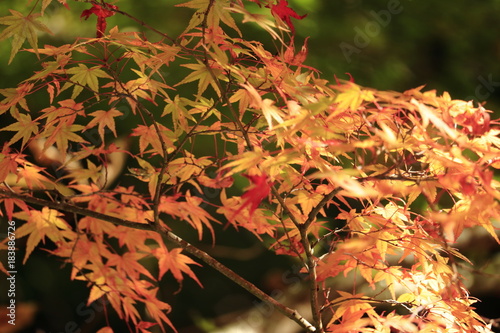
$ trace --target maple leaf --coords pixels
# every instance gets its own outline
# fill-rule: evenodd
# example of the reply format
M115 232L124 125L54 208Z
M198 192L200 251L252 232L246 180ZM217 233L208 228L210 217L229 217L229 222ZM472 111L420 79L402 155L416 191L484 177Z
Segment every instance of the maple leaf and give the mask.
M79 136L80 135L75 134L85 128L81 125L72 125L61 123L54 127L46 127L46 130L40 135L48 137L43 148L49 147L55 142L64 159L69 148L69 143L70 141L74 142L85 143L88 142Z
M181 81L174 85L175 86L181 85L187 83L194 81L198 81L198 92L197 96L200 97L210 84L214 90L220 95L220 90L213 78L211 74L212 72L216 79L222 79L223 77L221 69L217 68L213 68L209 69L205 64L200 61L196 64L183 64L182 66L193 70L193 72L188 75Z
M230 221L234 220L234 219L245 207L249 207L249 216L251 217L262 201L264 199L269 195L271 187L266 174L258 175L252 175L242 174L250 180L253 186L248 190L241 196L244 201L243 203L233 215Z
M27 39L30 45L38 56L38 51L37 46L38 42L37 31L44 31L51 34L51 31L43 24L35 20L42 14L30 14L27 16L23 16L23 14L10 8L11 16L0 17L0 24L9 26L0 34L0 41L7 38L12 37L12 49L9 61L9 65L26 39Z
M314 193L312 194L306 191L302 190L298 190L295 194L297 199L297 201L302 209L304 215L308 215L315 206L320 202L323 197L323 196L318 193ZM323 214L324 216L324 211Z
M188 265L194 264L200 266L200 265L185 255L181 254L182 250L181 248L175 248L170 251L165 247L163 246L154 250L153 249L153 254L158 258L159 270L159 279L161 279L166 272L171 271L173 275L179 283L183 280L182 273L185 273L198 283L202 287L201 283Z
M126 276L133 279L139 279L141 273L153 280L155 279L148 270L138 262L147 255L145 253L133 252L127 252L122 255L111 254L106 264L110 266L116 266L117 271L125 273Z
M273 21L268 19L266 15L259 14L250 12L246 10L243 6L239 6L238 4L234 3L230 6L232 7L227 7L227 10L237 13L242 14L244 17L242 21L244 23L250 22L254 22L269 33L273 39L277 39L283 42L282 38L279 35L274 29L277 25Z
M50 186L51 181L46 177L40 173L44 169L25 161L23 168L18 168L17 173L18 178L17 181L18 183L21 178L27 187L31 189L36 188L46 188Z
M70 82L66 82L60 91L63 91L69 87L69 86L74 85L73 92L71 98L74 99L82 92L84 86L88 86L96 95L96 97L99 101L98 93L99 89L99 85L98 78L107 78L111 79L110 75L109 75L100 68L100 66L96 66L89 68L85 65L80 63L77 67L70 68L66 72L70 74L73 74L70 79ZM76 85L73 83L77 83Z
M112 238L113 237L117 239L121 247L125 246L129 249L134 249L140 251L150 252L150 249L146 242L146 239L151 238L157 237L158 234L153 234L149 231L135 230L131 231L128 227L118 226L112 234ZM159 243L162 242L159 240L155 240Z
M17 170L18 164L17 157L18 156L9 154L9 148L7 143L5 143L2 151L0 154L0 182L2 182L6 179L8 174L11 173L15 174Z
M285 62L293 66L301 66L304 61L306 60L308 51L307 47L307 43L309 38L308 36L304 41L304 43L300 51L296 54L295 53L295 49L294 38L291 38L289 46L287 47L285 52L283 55Z
M24 264L40 241L44 241L45 235L55 243L64 239L60 231L63 230L70 230L71 228L65 221L60 218L64 215L57 211L50 209L47 207L43 207L41 211L37 211L33 210L28 213L26 212L17 213L16 217L27 221L27 223L21 226L16 232L16 236L21 237L29 235L26 247L26 251L23 263Z
M4 203L4 208L7 216L9 220L12 220L14 209L14 204L22 209L24 211L28 213L29 209L25 202L21 200L17 199L14 199L6 198L1 200L0 201ZM0 216L3 216L3 212L1 210L0 212Z
M158 133L153 125L149 126L140 125L133 129L131 136L139 136L139 145L140 153L144 154L147 147L150 145L152 146L154 153L157 153L163 156L166 153L170 153L173 149L173 143L170 139L173 135L171 130L161 125L158 125L161 134L167 148L167 152L163 152L163 148L160 141Z
M106 18L115 15L115 10L119 10L117 6L105 3L105 8L97 4L93 4L91 8L83 11L80 17L86 20L90 17L90 15L94 14L98 17L96 29L96 37L98 38L102 37L106 29Z
M270 129L272 130L274 126L273 121L274 120L280 124L283 123L283 112L278 108L274 105L274 101L269 99L262 99L259 93L252 85L246 84L241 84L248 92L253 101L251 106L257 109L261 110L267 122Z
M150 331L148 330L150 327L158 325L159 324L155 323L142 321L137 324L136 329L137 329L142 333L150 333Z
M19 114L18 122L12 124L1 129L0 131L14 131L16 132L9 142L9 146L16 142L20 139L22 139L22 147L24 147L30 138L32 134L38 133L38 122L32 120L30 114Z
M307 14L301 16L296 13L292 8L288 7L288 1L286 0L279 0L277 4L278 5L270 5L271 10L272 14L278 17L287 24L293 34L295 33L295 29L293 24L291 21L291 17L295 18L300 20L307 16Z
M88 179L91 179L94 184L101 175L102 165L97 166L89 160L87 160L87 169L83 168L77 168L69 170L68 174L60 178L60 180L67 178L73 179L69 183L87 182Z
M205 0L195 0L175 5L177 7L185 7L197 9L197 11L190 21L184 32L187 32L199 25L204 19L208 22L211 29L216 30L219 26L221 21L236 31L241 37L241 33L234 20L227 9L229 6L233 7L233 3L230 4L228 0L211 1Z
M211 234L214 239L214 230L209 220L219 223L217 220L210 215L200 206L203 202L203 199L195 196L191 196L189 189L184 197L186 201L176 201L180 197L177 195L166 197L162 197L159 207L159 211L181 219L187 222L198 231L199 238L201 241L203 234L203 224L207 227L211 233Z
M18 105L25 110L29 112L29 110L25 96L29 94L34 85L30 83L24 83L19 85L15 88L0 89L0 94L6 97L0 104L0 115L9 109L13 115L17 113L17 105Z
M335 107L327 119L329 120L348 110L352 111L356 110L365 102L371 102L375 100L375 95L374 97L373 91L367 89L363 89L359 86L355 84L350 80L349 82L336 88L341 91L335 98L335 102L338 103L336 109Z
M115 117L122 116L123 113L113 108L108 111L99 110L89 114L94 117L85 128L85 130L89 129L93 127L98 123L98 132L101 138L104 140L104 127L107 126L113 133L116 138L117 135L115 125Z

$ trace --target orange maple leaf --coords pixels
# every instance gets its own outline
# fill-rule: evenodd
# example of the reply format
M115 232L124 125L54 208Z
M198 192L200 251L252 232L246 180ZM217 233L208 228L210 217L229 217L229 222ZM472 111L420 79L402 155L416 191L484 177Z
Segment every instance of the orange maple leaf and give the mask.
M188 265L200 265L186 255L181 254L182 250L181 248L175 248L169 251L166 247L162 246L154 250L153 249L153 254L158 258L159 272L159 280L169 270L179 283L184 279L182 273L186 274L198 283L202 287L201 283Z
M19 212L15 216L20 219L28 221L16 230L16 236L21 237L29 235L26 245L26 250L23 265L24 265L31 254L40 241L45 242L45 238L46 236L55 243L63 240L63 235L62 230L69 230L72 228L61 218L64 214L44 206L41 211Z
M9 173L16 174L18 166L18 162L24 160L22 159L26 156L22 154L10 154L10 151L8 143L5 143L2 150L0 154L0 182L3 182L7 177Z
M115 117L121 116L124 114L114 108L113 108L108 111L99 110L89 114L94 117L84 129L89 129L98 124L98 132L101 138L104 140L104 129L106 125L113 133L116 138L117 135L115 125Z
M131 136L139 136L139 149L141 154L145 154L144 153L147 147L151 145L153 149L152 152L160 154L163 156L164 153L158 133L154 125L147 126L143 125L140 125L133 129ZM173 144L168 135L173 132L162 125L158 125L163 140L167 147L167 153L171 151Z

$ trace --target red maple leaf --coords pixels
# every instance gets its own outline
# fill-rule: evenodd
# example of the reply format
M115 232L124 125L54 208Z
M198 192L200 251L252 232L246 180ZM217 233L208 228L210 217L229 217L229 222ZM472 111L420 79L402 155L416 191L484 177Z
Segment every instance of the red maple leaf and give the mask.
M98 17L96 31L96 37L98 38L102 37L106 29L106 18L115 15L115 11L112 10L118 10L117 6L105 3L105 8L97 4L93 4L91 9L84 10L79 18L84 18L86 21L90 16L90 15L94 14Z
M296 13L292 8L288 7L288 1L286 0L278 0L278 1L277 5L271 5L271 12L285 22L289 27L293 35L295 33L295 29L292 22L291 21L291 17L298 19L303 19L307 14L301 16Z
M251 217L262 201L264 199L270 194L271 185L266 174L258 175L252 175L242 174L251 181L253 187L248 190L241 196L244 201L243 203L233 215L232 220L246 207L249 206L249 216Z

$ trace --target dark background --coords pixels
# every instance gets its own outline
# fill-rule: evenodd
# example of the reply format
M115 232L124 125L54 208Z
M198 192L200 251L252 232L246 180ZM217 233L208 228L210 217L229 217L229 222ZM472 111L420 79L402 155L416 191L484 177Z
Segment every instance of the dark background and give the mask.
M318 68L325 79L334 80L334 75L346 80L349 72L358 84L379 89L401 91L423 85L440 93L447 90L453 98L471 100L483 103L498 116L500 108L500 45L498 24L500 13L500 0L487 0L476 2L454 0L426 1L298 0L290 0L290 5L300 14L309 15L301 21L295 20L297 48L308 35L309 55L306 65ZM38 249L33 253L25 266L20 266L25 253L21 249L18 253L17 301L34 303L36 310L35 323L24 332L94 332L105 324L105 313L100 305L85 307L88 290L83 282L69 282L70 268ZM161 289L165 299L174 309L169 317L182 332L211 332L216 322L228 322L238 317L249 319L246 309L258 307L259 303L239 287L211 269L194 267L194 270L205 287L202 291L193 281L185 281L181 293L171 296L179 288L175 281L167 277L163 279ZM294 289L300 294L300 274L290 260L268 253L252 235L227 230L219 234L216 249L206 245L206 249L224 263L269 293ZM461 251L475 261L475 267L463 271L472 294L483 300L478 306L480 313L488 318L499 318L500 278L500 248L478 229L465 234L461 240ZM174 37L184 30L192 12L186 8L173 8L175 4L183 1L143 1L121 0L115 4L123 10ZM86 21L80 21L79 14L89 5L68 1L72 11L51 4L46 13L49 20L45 22L53 32L54 36L40 35L40 45L71 43L76 36L93 37L95 32L95 16ZM8 67L10 44L2 41L0 48L0 88L12 87L38 69L31 54L20 53ZM246 38L261 40L273 52L274 42L255 26L244 24ZM3 0L0 4L0 16L8 15L9 8L27 12L24 0ZM123 30L142 29L127 18L116 16L108 19L108 28L117 25ZM127 332L126 325L114 319L112 325L116 332ZM196 241L196 234L180 228L179 233L190 241ZM0 302L6 302L6 295L2 292ZM19 239L18 244L22 249L25 239ZM6 229L3 219L1 233ZM346 50L354 51L346 57ZM0 140L6 140L4 131ZM154 40L155 35L147 35ZM0 285L4 291L2 278ZM296 302L301 303L299 295Z

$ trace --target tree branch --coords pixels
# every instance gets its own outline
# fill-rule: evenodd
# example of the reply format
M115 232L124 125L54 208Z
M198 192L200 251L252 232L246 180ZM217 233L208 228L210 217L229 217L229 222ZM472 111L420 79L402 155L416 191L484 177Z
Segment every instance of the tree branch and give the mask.
M311 210L306 221L304 223L304 229L307 230L310 225L316 218L319 213L323 207L335 197L343 188L341 187L337 187L332 191L328 194L324 196L322 200Z
M294 321L309 332L316 332L316 328L311 324L295 310L289 308L277 301L254 285L203 251L192 245L170 231L163 227L158 227L152 224L132 222L127 220L112 216L89 210L85 208L62 202L55 202L26 195L3 189L0 189L0 198L11 198L21 200L30 204L48 207L54 209L97 219L117 225L136 229L153 231L159 233L171 242L179 246L192 255L199 259L242 287L262 301L270 305L284 315Z
M304 248L309 277L309 283L311 299L310 300L312 314L314 323L318 326L318 333L324 332L323 327L320 308L319 303L319 288L317 280L317 273L316 269L317 263L314 257L310 242L307 236L307 229L304 224L299 228L300 232L302 245Z

